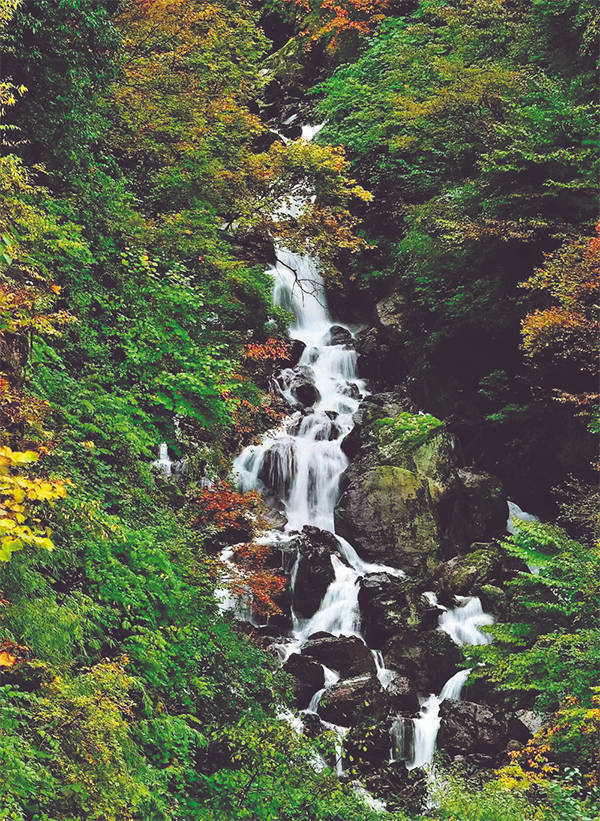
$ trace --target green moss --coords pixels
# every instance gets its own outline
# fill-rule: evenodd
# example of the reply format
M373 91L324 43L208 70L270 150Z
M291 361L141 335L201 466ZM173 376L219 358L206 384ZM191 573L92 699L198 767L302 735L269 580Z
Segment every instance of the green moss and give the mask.
M408 412L403 412L393 418L385 417L374 421L373 426L383 443L388 443L393 439L398 439L411 448L417 447L426 441L432 432L443 426L443 422L430 414L415 414Z

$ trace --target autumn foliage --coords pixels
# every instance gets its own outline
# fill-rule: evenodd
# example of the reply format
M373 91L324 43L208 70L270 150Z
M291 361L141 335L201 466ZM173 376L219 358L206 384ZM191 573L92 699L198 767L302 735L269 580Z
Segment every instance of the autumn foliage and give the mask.
M553 254L549 254L544 265L535 271L524 287L536 292L550 303L549 307L537 309L525 317L522 324L523 347L527 356L534 361L549 361L569 363L581 374L595 377L598 366L600 327L599 301L600 295L600 223L594 237L581 237L568 241ZM559 397L564 401L573 401L579 404L586 404L598 397L595 393L572 394L559 390Z
M256 613L265 614L281 612L275 600L285 588L285 579L266 566L272 550L270 546L253 541L265 527L261 516L264 504L258 492L240 493L230 483L222 482L209 488L201 489L196 500L199 511L194 521L195 525L207 530L214 529L226 543L240 538L240 543L233 547L231 559L221 562L222 582L232 595L251 607Z
M199 510L194 520L194 525L202 527L213 526L219 533L231 529L246 529L248 525L248 516L257 516L262 504L260 496L257 492L242 493L238 491L228 482L221 482L213 486L200 489L195 500Z
M228 582L229 589L233 595L248 603L253 611L261 615L268 615L282 612L280 608L276 603L277 598L282 594L286 584L285 577L277 574L267 567L267 562L272 551L272 546L254 543L248 543L235 547L233 553L233 563L229 565Z
M277 338L271 337L263 343L250 343L246 346L245 355L247 359L260 362L284 360L289 357L291 346L289 342Z
M329 51L334 51L338 46L344 33L353 32L362 37L372 31L375 27L385 16L386 9L390 4L390 0L322 0L318 3L313 0L287 0L294 3L299 12L305 16L305 27L300 33L312 41L324 40L328 45Z

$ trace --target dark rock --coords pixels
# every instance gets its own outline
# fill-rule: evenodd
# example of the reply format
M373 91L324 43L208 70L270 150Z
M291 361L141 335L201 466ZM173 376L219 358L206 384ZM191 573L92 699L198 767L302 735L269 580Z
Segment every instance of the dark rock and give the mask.
M462 658L459 648L446 633L436 629L415 632L409 631L394 636L384 645L383 654L389 668L410 679L420 694L439 693L446 681L455 673Z
M465 492L471 530L471 538L482 541L499 536L505 532L508 512L506 495L500 479L488 473L478 472L471 469L460 469L458 473Z
M291 480L296 468L296 459L294 443L291 438L274 440L269 449L265 452L263 461L259 471L258 478L277 498L287 498L291 489Z
M322 724L321 720L317 714L310 712L302 714L301 719L304 726L304 733L308 738L313 739L319 737L322 733L326 731L326 727Z
M331 560L331 555L337 553L338 543L335 537L329 531L323 531L311 526L305 526L299 535L290 542L289 548L296 550L299 554L299 558L294 588L293 600L295 611L305 618L311 617L318 609L326 590L335 578L335 574Z
M357 369L361 377L369 379L370 384L375 386L392 384L400 381L402 374L398 367L398 357L394 355L394 350L377 328L369 328L361 331L357 334L354 342L357 353Z
M287 522L287 518L284 512L271 505L269 505L266 510L265 517L270 530L283 530Z
M350 461L355 457L359 450L361 444L360 425L355 425L349 433L344 438L341 443L341 449Z
M420 817L426 800L428 788L426 773L420 769L415 769L408 771L404 762L396 762L370 771L365 774L363 780L366 788L375 796L384 800L388 811L393 812L400 811L402 817L408 812Z
M533 710L523 710L517 711L511 718L509 724L509 734L511 738L516 739L522 742L525 742L539 731L543 725L545 718L544 714L538 712Z
M289 612L289 611L272 615L269 619L269 627L276 628L281 632L289 631L293 626L293 621ZM281 601L280 597L276 598L276 602L283 611L282 603L285 607L285 603Z
M302 648L302 654L310 657L316 660L339 673L343 677L351 677L363 674L374 675L376 670L372 653L364 643L356 636L341 636L337 637L326 634L322 635L317 634L308 640Z
M303 426L306 433L306 424L310 425L310 429L313 439L319 441L327 440L330 441L336 440L340 434L340 428L327 412L323 411L315 412L310 412L303 416L294 419L287 429L290 435L297 436Z
M452 754L476 754L493 755L505 749L508 739L508 717L504 711L495 711L487 706L465 701L453 701L445 700L440 707L441 724L438 739L438 746Z
M309 407L315 404L320 397L319 393L314 383L314 379L312 369L308 366L303 365L290 369L286 369L281 373L279 378L284 387L288 389L294 399L300 406Z
M352 728L344 740L344 750L345 758L351 761L351 767L361 773L388 763L390 752L390 734L387 722L378 722L366 721Z
M338 325L333 325L326 334L323 340L323 345L344 345L348 347L352 347L354 339L350 331L342 326Z
M417 691L410 679L404 676L397 675L390 683L386 689L387 694L394 711L400 711L410 713L418 713L420 705Z
M386 696L377 679L374 675L361 675L339 682L328 689L321 700L318 711L320 716L325 720L335 724L349 727L367 718L374 720L381 718L386 714L388 707Z
M368 645L379 650L389 638L398 633L408 630L421 630L437 626L439 613L438 608L431 606L418 590L413 580L394 577L384 573L368 574L361 580L358 599L361 613L361 621L363 634Z
M299 709L303 709L307 707L313 695L324 686L325 681L324 676L324 671L322 665L308 657L294 652L286 661L283 666L284 670L294 677L294 693L296 705Z
M306 348L306 344L302 341L298 339L295 339L291 341L290 353L288 359L288 367L295 367L300 360L303 353Z
M339 390L341 394L355 399L360 399L361 395L360 390L357 384L353 382L349 382Z
M452 602L455 596L479 595L482 588L496 579L501 571L502 558L499 549L491 544L473 544L474 550L466 554L456 556L443 564L434 573L433 588L442 602Z
M261 153L268 151L271 146L278 142L283 142L281 137L277 132L270 130L266 130L254 139L252 147L254 152Z

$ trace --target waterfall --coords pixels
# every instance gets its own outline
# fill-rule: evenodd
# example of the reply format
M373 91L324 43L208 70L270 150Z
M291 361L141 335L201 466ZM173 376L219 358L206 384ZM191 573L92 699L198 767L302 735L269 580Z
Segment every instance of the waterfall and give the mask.
M284 531L288 534L310 524L334 534L334 510L339 494L339 479L349 463L342 449L342 440L354 427L353 416L366 392L365 382L356 375L356 352L343 344L331 344L330 331L336 325L351 334L351 328L333 322L328 310L324 285L315 260L278 247L277 263L271 271L274 281L274 301L291 312L295 319L288 332L292 339L303 342L305 347L296 368L282 370L277 382L281 393L293 409L302 406L278 427L265 434L261 442L245 449L233 462L239 485L243 491L258 490L273 495L282 502L287 521ZM322 631L341 636L361 635L358 602L358 581L366 573L385 572L398 576L404 575L400 570L362 561L347 540L337 537L340 553L331 559L335 576L315 614L309 619L302 619L293 614L294 649L299 649L312 633ZM296 384L299 374L305 385L305 393L311 403L303 407ZM294 589L297 561L291 575L291 588ZM294 202L287 210L299 207Z
M367 392L366 383L357 376L355 351L344 341L352 337L352 328L331 321L324 286L316 261L278 246L275 265L272 269L274 301L294 316L288 336L304 344L298 365L283 369L274 382L290 408L290 415L277 427L264 434L261 441L244 449L233 462L238 485L244 491L257 490L279 501L287 518L283 532L266 538L279 543L292 540L292 534L308 524L336 535L337 552L330 556L334 577L312 617L300 618L292 609L292 630L277 647L283 661L300 651L312 634L322 631L337 636L362 636L358 600L359 580L369 573L383 573L402 578L404 571L362 560L351 543L334 533L334 510L339 494L339 481L349 462L341 444L354 425L353 416ZM431 694L422 700L419 715L413 719L398 716L392 724L390 761L405 761L409 769L429 766L433 756L440 722L440 704L447 699L458 699L470 671L461 669L446 682L439 695ZM463 597L454 609L440 607L439 629L445 631L458 644L487 642L490 638L479 629L494 620L484 612L478 597ZM336 772L343 774L343 739L349 729L322 721L335 737ZM339 679L338 673L325 667L325 686L313 694L306 712L316 713L326 691ZM397 673L386 668L381 652L372 650L378 679L384 689L390 685ZM283 547L282 564L289 571L291 591L295 589L300 557ZM292 198L280 208L281 213L297 215L303 207L302 200ZM303 138L310 139L319 128L303 129ZM434 593L426 593L429 603L438 605Z
M413 731L412 756L405 759L408 770L418 767L428 767L431 763L435 749L440 722L439 712L441 703L446 700L458 700L470 673L471 669L463 669L454 674L443 686L439 695L432 694L422 703L419 717L412 719ZM491 636L481 631L480 627L493 624L494 620L492 616L484 612L479 598L474 596L456 596L457 606L453 608L446 608L438 604L436 595L428 591L425 595L430 604L437 606L442 610L439 619L439 629L448 634L457 645L469 644L488 644L491 640ZM394 736L392 727L392 741L394 745Z
M508 503L509 515L507 521L506 529L509 534L514 535L516 531L519 521L530 522L535 522L539 521L538 517L523 510L513 501L509 500Z
M514 535L517 531L519 522L535 522L540 521L538 517L521 509L519 505L512 501L508 500L509 515L507 520L506 529L509 534ZM530 572L535 575L538 575L540 571L539 567L535 565L528 565Z
M424 767L430 764L434 754L437 736L440 724L439 711L441 699L432 693L422 704L419 716L413 720L413 759L406 764L409 770L419 767Z
M461 692L468 678L471 671L470 667L465 669L460 670L455 674L444 684L439 697L440 703L446 700L452 700L456 701L460 699Z
M456 596L458 606L452 609L446 609L439 617L439 628L448 634L457 645L469 644L474 645L481 644L488 644L491 640L491 636L482 632L479 627L493 624L494 620L492 616L484 612L479 598Z
M167 444L164 442L159 445L158 459L153 462L152 465L162 471L165 476L172 476L174 462L170 459Z

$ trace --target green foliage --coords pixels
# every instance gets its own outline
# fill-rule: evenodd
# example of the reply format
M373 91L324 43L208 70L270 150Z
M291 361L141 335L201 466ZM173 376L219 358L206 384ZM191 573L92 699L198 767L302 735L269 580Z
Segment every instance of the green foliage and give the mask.
M119 36L109 15L116 4L110 0L61 0L57 3L52 0L23 0L1 37L4 73L30 90L23 103L12 111L11 117L29 143L24 150L35 160L47 163L62 176L84 173L92 158L92 153L104 125L97 115L97 95L114 75Z
M528 695L534 698L536 707L543 711L556 711L565 703L571 704L572 710L565 713L552 745L558 757L571 762L583 759L594 743L593 735L574 731L574 725L580 727L586 721L585 714L593 705L598 672L598 655L600 651L600 554L596 547L585 546L571 539L560 528L536 523L520 523L516 534L504 546L506 551L531 569L521 571L510 584L509 611L511 618L490 628L494 638L493 644L468 650L469 662L482 665L475 668L474 675L488 680L499 690L516 700Z
M374 301L393 290L406 302L401 325L393 329L421 402L441 417L456 416L473 434L477 449L509 475L523 476L523 486L535 481L533 469L549 486L562 480L566 460L559 457L561 439L582 440L582 424L569 409L548 408L552 375L525 368L520 358L518 328L528 302L517 287L565 237L587 234L596 212L597 153L594 148L597 114L590 43L598 34L597 14L588 2L527 3L422 1L412 13L385 20L359 59L341 66L318 87L320 113L326 124L317 139L343 145L358 181L374 194L373 205L363 210L366 235L371 247L352 262L353 279ZM478 392L491 373L503 369L510 379L508 396ZM583 471L586 458L573 446L568 470ZM541 425L554 447L529 447ZM528 406L521 419L501 413L503 406ZM566 380L580 388L574 375Z
M494 779L475 789L455 774L441 774L441 784L437 791L439 806L435 814L436 819L452 821L565 821L576 818L586 821L593 821L598 817L594 806L584 799L579 798L568 779L562 783L546 782L539 785L532 801L531 785L523 772L520 781L514 778L507 782L504 778Z

